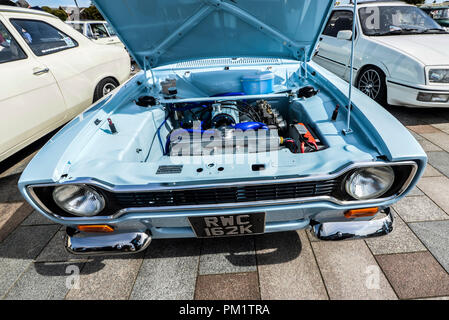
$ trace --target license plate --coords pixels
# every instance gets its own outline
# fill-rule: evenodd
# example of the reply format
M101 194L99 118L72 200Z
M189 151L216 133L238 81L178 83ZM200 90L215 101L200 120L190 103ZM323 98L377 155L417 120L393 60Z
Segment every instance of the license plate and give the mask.
M249 214L229 215L224 215L201 217L188 217L189 221L197 237L201 238L218 237L238 236L247 235L261 234L265 232L265 213L253 213Z

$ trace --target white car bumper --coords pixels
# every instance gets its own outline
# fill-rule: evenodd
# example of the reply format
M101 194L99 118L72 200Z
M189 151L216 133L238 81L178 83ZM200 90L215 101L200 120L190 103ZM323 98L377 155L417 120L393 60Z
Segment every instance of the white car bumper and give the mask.
M441 91L441 87L437 88L434 88L430 86L412 86L388 80L387 79L388 100L388 104L400 106L420 108L428 108L426 107L435 108L449 108L449 87L445 88ZM442 102L422 101L426 99L419 98L420 93L423 96L438 95L439 98L443 97L443 101L447 95L447 100Z

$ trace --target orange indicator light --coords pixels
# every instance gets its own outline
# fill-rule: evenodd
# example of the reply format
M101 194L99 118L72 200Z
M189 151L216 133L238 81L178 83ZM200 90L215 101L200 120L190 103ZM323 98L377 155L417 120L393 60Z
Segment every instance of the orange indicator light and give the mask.
M106 225L79 225L78 228L78 230L85 232L94 232L109 233L114 231L114 228L110 226Z
M373 216L379 212L379 208L378 207L374 207L372 208L356 209L347 211L345 214L346 219L347 218L351 218L366 217Z

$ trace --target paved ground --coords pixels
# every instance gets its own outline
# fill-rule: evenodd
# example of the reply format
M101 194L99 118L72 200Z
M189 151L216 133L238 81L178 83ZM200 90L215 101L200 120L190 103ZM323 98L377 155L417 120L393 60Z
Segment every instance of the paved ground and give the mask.
M428 298L449 299L449 110L411 110L392 108L388 109L407 126L428 153L430 164L423 179L411 195L393 207L396 219L394 232L383 238L332 243L314 241L307 231L273 234L244 239L180 240L156 240L145 253L135 256L88 258L74 257L65 252L62 245L64 231L39 215L24 203L16 187L20 172L33 154L33 148L14 161L18 163L0 175L0 298L7 299L413 299Z

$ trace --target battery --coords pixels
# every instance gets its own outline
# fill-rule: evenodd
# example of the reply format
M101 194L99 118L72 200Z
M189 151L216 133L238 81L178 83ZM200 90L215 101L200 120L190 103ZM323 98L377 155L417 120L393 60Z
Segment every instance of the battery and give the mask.
M289 133L291 138L295 141L297 148L301 153L308 152L318 151L319 149L318 145L317 145L320 141L314 137L311 133L303 123L298 123L290 126Z
M294 128L299 135L303 136L307 134L308 133L309 133L308 129L304 126L306 125L300 124L296 124L295 123Z

